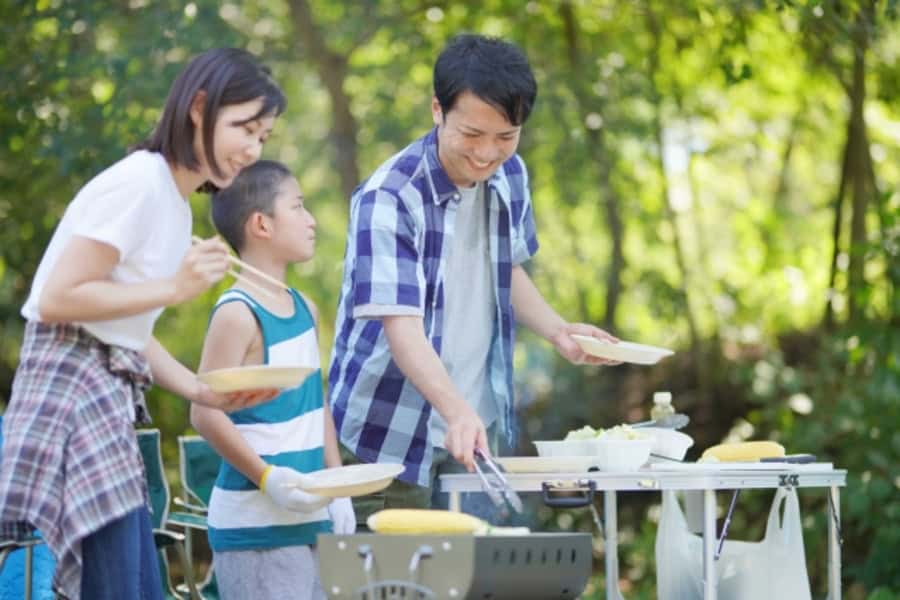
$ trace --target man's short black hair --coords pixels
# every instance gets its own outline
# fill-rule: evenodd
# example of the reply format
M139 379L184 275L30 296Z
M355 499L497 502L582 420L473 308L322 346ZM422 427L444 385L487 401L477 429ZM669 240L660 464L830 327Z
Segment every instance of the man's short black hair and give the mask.
M434 93L445 115L452 109L459 95L469 90L482 100L498 109L512 125L519 126L524 124L531 112L537 93L537 85L527 58L521 50L513 44L496 38L473 34L461 34L453 38L440 54L435 64L433 77Z
M245 242L244 228L247 221L253 214L259 212L273 217L275 203L281 183L292 175L291 171L279 161L260 160L241 170L228 187L214 192L211 201L212 220L217 230L235 251L240 254Z

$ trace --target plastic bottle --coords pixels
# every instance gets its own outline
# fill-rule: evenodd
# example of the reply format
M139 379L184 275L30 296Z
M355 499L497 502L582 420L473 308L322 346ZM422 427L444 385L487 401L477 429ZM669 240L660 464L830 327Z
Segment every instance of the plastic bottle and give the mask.
M658 421L665 417L675 414L675 410L672 404L672 393L665 391L660 391L653 394L653 406L650 413L651 419Z

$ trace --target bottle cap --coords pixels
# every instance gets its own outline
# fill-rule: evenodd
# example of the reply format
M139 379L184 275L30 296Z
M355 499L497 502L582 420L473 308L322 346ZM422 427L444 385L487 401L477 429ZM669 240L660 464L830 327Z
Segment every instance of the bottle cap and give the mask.
M671 392L665 391L658 392L654 392L653 399L654 404L670 404L672 400L672 396Z

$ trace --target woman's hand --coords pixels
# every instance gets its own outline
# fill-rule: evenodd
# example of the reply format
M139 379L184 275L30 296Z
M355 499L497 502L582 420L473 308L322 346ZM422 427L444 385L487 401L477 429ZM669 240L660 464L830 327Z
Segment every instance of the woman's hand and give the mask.
M192 299L222 279L228 270L229 264L229 252L227 247L221 239L215 237L194 244L187 252L173 280L174 288L173 300L172 304L176 304Z

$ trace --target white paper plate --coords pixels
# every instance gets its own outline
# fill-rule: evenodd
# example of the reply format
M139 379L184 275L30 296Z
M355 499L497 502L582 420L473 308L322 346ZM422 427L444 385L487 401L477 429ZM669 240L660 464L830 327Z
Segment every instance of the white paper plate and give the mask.
M280 389L290 389L300 386L306 378L315 371L312 367L298 366L251 365L239 367L216 370L198 374L198 378L209 386L214 392L223 393L248 390L275 388Z
M551 473L574 472L586 472L591 468L597 466L597 457L589 456L557 456L551 457L513 456L497 457L495 459L508 473Z
M359 496L374 493L388 486L395 477L404 471L405 467L401 464L391 463L362 463L315 471L306 475L315 483L302 488L305 492L330 497L338 497Z
M572 334L572 338L579 344L584 352L593 356L623 362L641 364L654 364L664 358L673 354L672 350L630 342L622 341L615 343L584 335Z

